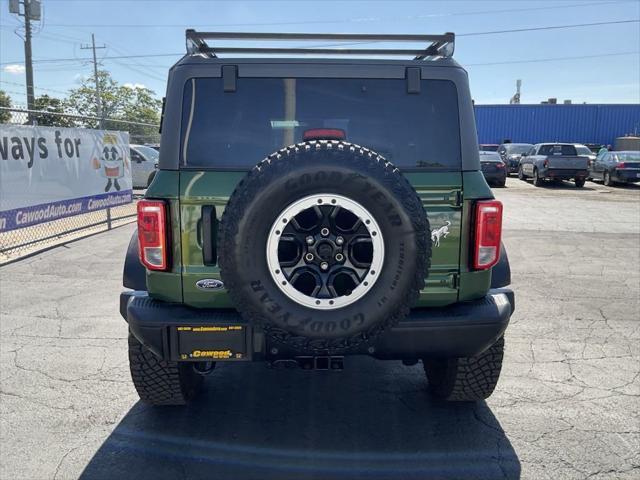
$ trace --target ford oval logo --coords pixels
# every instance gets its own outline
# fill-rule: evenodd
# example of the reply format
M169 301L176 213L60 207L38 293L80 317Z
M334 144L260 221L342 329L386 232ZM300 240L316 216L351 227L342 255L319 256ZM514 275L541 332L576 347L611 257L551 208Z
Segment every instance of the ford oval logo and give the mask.
M202 279L196 282L197 288L208 291L213 290L219 290L224 288L224 284L222 281L215 279Z

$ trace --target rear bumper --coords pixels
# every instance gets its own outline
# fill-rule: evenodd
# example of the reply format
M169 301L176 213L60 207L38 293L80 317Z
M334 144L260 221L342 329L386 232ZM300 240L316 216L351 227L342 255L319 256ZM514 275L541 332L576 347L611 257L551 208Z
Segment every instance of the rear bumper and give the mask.
M627 169L629 170L621 169L614 169L612 177L615 181L623 182L632 183L640 182L640 169Z
M403 321L380 336L373 344L363 346L348 352L349 355L364 354L384 359L415 359L427 357L457 357L477 355L493 344L504 332L515 309L515 298L512 290L506 288L492 289L483 299L458 303L447 307L414 309ZM167 360L182 361L202 361L200 354L193 356L184 352L185 348L197 348L192 345L185 347L178 328L193 327L194 331L206 326L208 330L233 326L233 336L217 337L210 332L195 340L198 351L233 352L227 360L269 360L293 358L301 354L290 347L273 341L247 323L235 310L196 309L179 304L171 304L155 300L142 291L124 291L120 298L120 311L135 336L159 357Z
M487 172L482 172L487 182L502 182L507 179L506 178L507 174L505 169L503 169L499 171Z
M576 169L548 169L543 172L544 178L554 179L558 179L567 180L577 178L586 179L588 175L588 170Z

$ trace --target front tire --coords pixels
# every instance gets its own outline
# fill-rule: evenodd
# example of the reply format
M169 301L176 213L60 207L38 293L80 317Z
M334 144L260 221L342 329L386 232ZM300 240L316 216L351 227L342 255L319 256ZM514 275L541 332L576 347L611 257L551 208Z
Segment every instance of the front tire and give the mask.
M144 402L153 405L185 405L197 395L201 388L203 381L203 377L195 372L191 363L182 363L162 360L157 357L136 338L133 334L129 333L128 344L130 369L133 382L140 399Z
M500 337L489 349L477 356L473 357L452 358L446 359L423 359L423 365L428 379L430 392L437 398L447 401L470 402L486 399L493 393L498 381L502 366L504 351L504 337Z
M526 180L526 178L524 174L522 166L519 166L518 173L518 179L524 181Z

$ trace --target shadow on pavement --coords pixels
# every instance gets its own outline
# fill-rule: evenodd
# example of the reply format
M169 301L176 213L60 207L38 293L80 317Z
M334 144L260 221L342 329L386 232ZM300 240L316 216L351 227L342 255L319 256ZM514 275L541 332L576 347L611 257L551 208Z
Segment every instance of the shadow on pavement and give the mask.
M576 187L573 181L557 181L547 180L543 182L542 186L537 188L543 188L553 190L570 190L583 191L596 190L594 186L590 186L588 182L581 188Z
M316 479L392 478L407 479L442 478L520 478L520 462L497 420L484 402L472 406L445 404L430 399L425 390L426 381L421 365L406 367L399 362L381 362L368 358L347 358L343 372L310 372L299 370L275 370L258 363L223 365L207 378L205 390L195 403L186 408L153 408L137 402L92 458L82 474L83 479L121 478L154 479L194 478L229 479Z
M615 189L628 190L634 191L635 190L640 190L640 184L638 183L616 183L612 186L610 187L606 187L603 182L602 180L591 180L591 183L603 186L606 188L611 188Z

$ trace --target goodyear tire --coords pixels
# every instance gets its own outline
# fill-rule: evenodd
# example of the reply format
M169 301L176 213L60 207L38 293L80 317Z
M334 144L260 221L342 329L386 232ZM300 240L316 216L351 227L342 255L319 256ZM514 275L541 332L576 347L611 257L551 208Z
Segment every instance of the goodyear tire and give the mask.
M191 363L181 363L162 360L158 358L138 340L133 334L129 333L128 343L130 370L133 382L140 399L146 403L153 405L185 405L197 395L201 388L203 377L195 372Z
M423 365L428 379L430 392L437 398L447 401L471 402L486 399L493 393L498 381L502 366L504 351L504 337L500 337L489 349L477 356L473 357L442 359L423 359Z
M262 161L239 183L226 206L218 233L218 253L222 279L236 308L249 322L260 327L275 341L293 347L297 352L334 353L347 351L370 341L406 315L423 287L430 262L431 248L429 223L420 199L411 185L392 164L371 150L347 142L321 140L305 142L282 149Z

